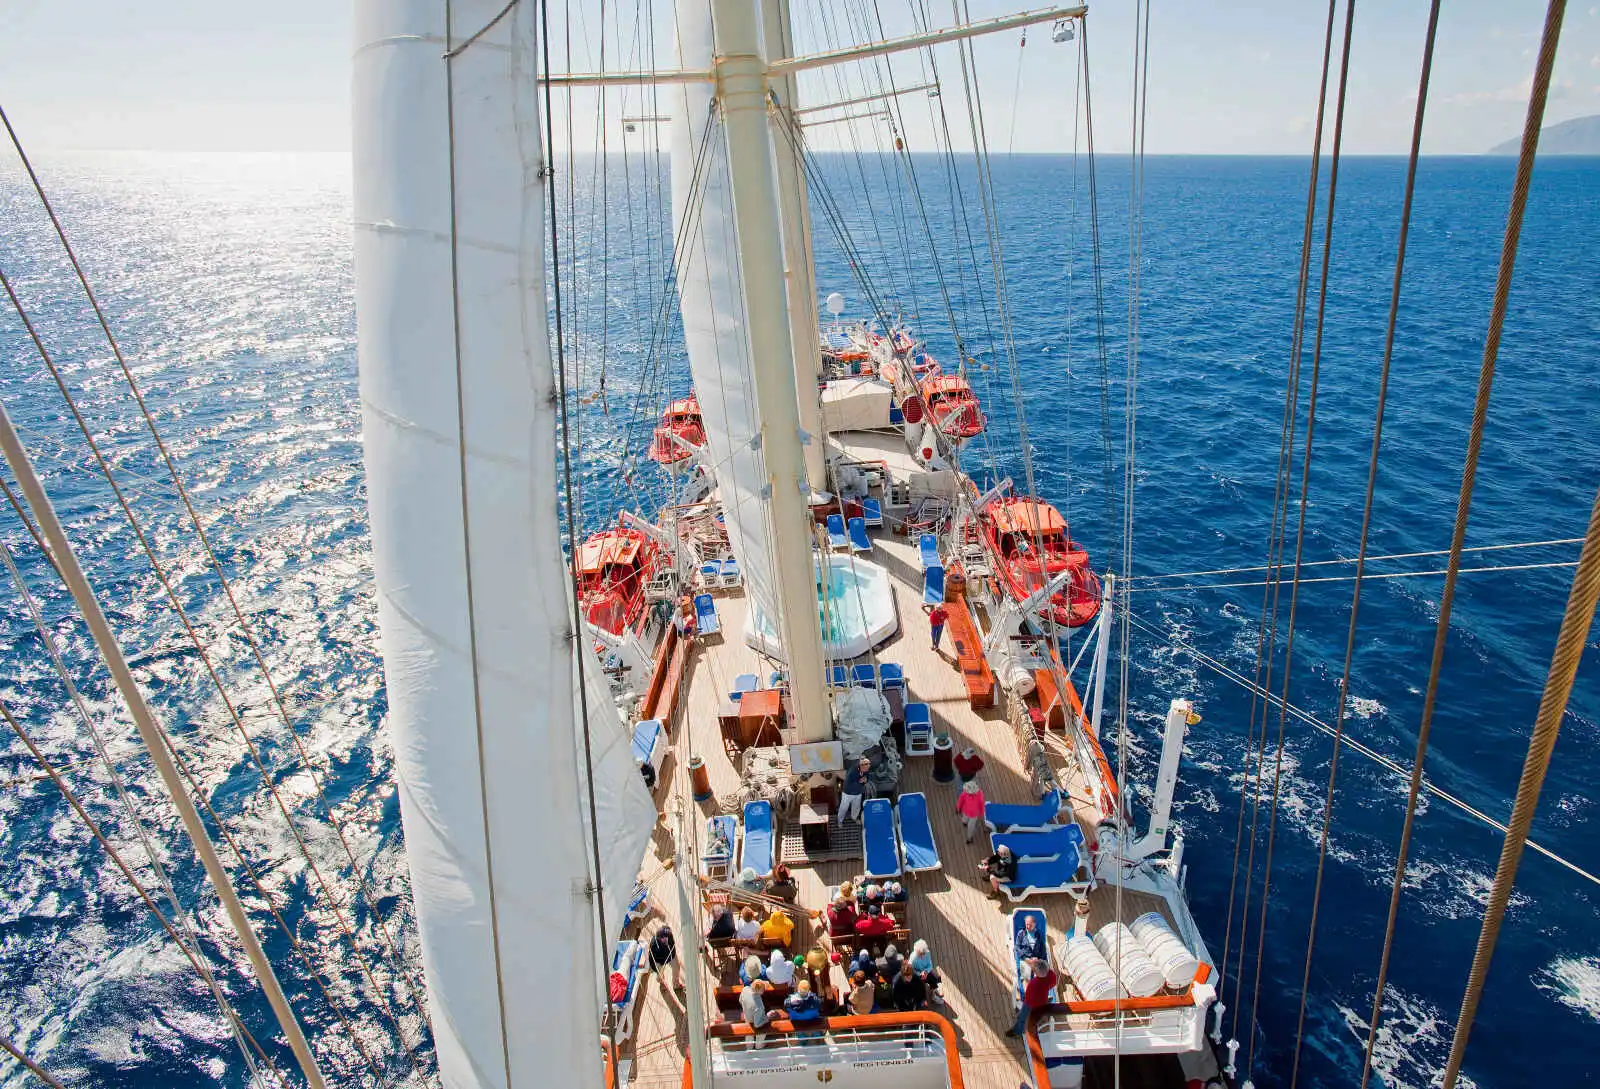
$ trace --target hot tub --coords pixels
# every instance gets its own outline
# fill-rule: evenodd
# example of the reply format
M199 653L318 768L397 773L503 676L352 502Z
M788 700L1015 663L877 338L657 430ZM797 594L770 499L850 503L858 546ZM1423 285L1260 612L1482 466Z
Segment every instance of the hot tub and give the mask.
M824 600L820 575L823 566L818 562L819 586L819 609L826 657L831 660L846 660L864 655L898 631L898 617L888 574L884 569L868 561L839 554L826 556L828 577ZM762 653L781 660L787 658L780 650L775 623L753 602L748 614L745 636L748 644Z

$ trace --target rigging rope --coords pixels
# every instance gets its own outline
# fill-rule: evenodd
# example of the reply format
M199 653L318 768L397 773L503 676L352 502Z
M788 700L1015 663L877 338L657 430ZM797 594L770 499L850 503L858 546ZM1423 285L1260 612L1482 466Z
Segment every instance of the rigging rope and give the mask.
M1306 1007L1332 819L1335 790L1356 639L1363 574L1365 570L1385 410L1403 278L1406 249L1440 5L1440 0L1432 0L1420 74L1412 137L1376 405L1351 608L1334 725L1333 743L1318 853L1299 1002L1290 1089L1296 1086L1304 1035Z
M53 1089L67 1089L64 1085L42 1066L27 1055L5 1034L0 1033L0 1049L8 1053L43 1083Z
M1371 1071L1417 803L1420 780L1427 753L1438 686L1454 600L1456 582L1468 521L1502 331L1515 269L1515 260L1565 5L1563 0L1550 0L1532 84L1473 409L1468 445L1465 453L1445 584L1441 594L1434 642L1389 906L1368 1035L1364 1048L1361 1089L1366 1089ZM1488 955L1492 951L1491 920L1496 929L1506 901L1492 899L1473 967L1474 979L1481 990L1480 966L1486 972ZM1509 896L1509 880L1502 889L1502 879L1513 875L1520 850L1511 845L1518 836L1508 835L1494 891ZM1454 1084L1467 1036L1458 1023L1446 1075L1446 1089ZM1463 1016L1470 1019L1476 1004L1471 981L1463 1005ZM1527 783L1527 768L1518 801ZM1591 551L1586 540L1584 557Z
M1359 575L1329 576L1299 580L1301 584L1332 583L1435 576L1448 574L1449 568L1417 571L1365 573ZM1175 586L1158 585L1133 588L1129 593L1143 593L1163 591L1195 590L1271 586L1276 584L1272 579L1255 581L1187 584ZM1501 572L1576 567L1577 561L1550 561L1540 563L1493 565L1459 568L1457 573Z
M316 764L305 749L252 625L248 622L169 449L158 428L139 385L49 197L5 111L0 106L0 118L101 329L205 555L265 683L272 702L290 740L300 766L306 772L314 796L344 852L360 896L369 911L391 967L404 982L414 1008L422 1013L421 988L396 944L342 826L335 817ZM196 647L261 772L318 884L333 906L334 916L354 947L354 938L329 884L313 861L299 831L267 777L266 772L209 659L196 639ZM75 405L72 412L131 523L133 516ZM192 640L195 636L186 616L137 524L134 528ZM416 1069L417 1060L395 1017L390 1016L397 1036ZM45 361L70 406L72 400L58 371L46 354ZM485 32L505 14L504 10L480 34ZM382 991L366 972L376 994ZM35 338L42 356L43 345ZM12 302L22 312L13 294Z
M1135 576L1133 581L1142 582L1147 580L1188 578L1215 575L1249 573L1273 570L1264 566L1254 566L1143 575ZM1463 547L1463 553L1558 546L1583 543L1583 538L1564 538L1546 540ZM1428 551L1390 554L1364 557L1366 564L1392 560L1448 555L1448 550ZM1340 558L1302 563L1304 568L1361 563L1359 557ZM1167 588L1159 586L1142 586L1135 589L1148 590Z

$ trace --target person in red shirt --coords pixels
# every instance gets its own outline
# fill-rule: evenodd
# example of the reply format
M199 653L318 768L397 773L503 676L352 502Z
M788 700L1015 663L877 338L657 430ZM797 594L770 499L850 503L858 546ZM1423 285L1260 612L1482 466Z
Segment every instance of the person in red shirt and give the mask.
M881 908L875 905L869 909L867 914L858 919L855 925L857 935L867 937L878 937L886 935L893 931L895 927L893 918L883 913Z
M943 631L948 619L948 613L943 604L937 604L928 609L932 645L933 649L938 650Z
M973 747L967 746L953 758L953 765L962 785L974 779L984 766L984 762L982 758Z
M1029 973L1016 1021L1006 1035L1012 1038L1021 1035L1026 1028L1029 1016L1034 1010L1050 1004L1050 992L1056 986L1058 979L1057 975L1044 960L1036 958L1025 962Z

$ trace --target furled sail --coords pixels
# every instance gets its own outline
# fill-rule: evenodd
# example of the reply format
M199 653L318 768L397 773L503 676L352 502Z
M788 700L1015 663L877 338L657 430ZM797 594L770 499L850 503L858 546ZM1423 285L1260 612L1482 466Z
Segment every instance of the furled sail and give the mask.
M730 545L739 561L749 603L766 617L777 617L773 567L765 498L767 475L757 441L760 423L751 367L725 144L710 112L714 85L703 80L681 84L671 121L672 200L674 231L683 248L676 256L677 284L687 349L707 441L709 460L720 488ZM688 69L710 69L714 53L709 5L693 0L676 0L676 25L680 63Z
M356 255L360 379L370 516L394 760L440 1076L449 1089L600 1085L596 1032L610 937L597 931L581 732L576 716L569 576L558 539L554 377L549 356L543 262L542 148L535 96L536 7L484 0L357 0L353 87ZM637 817L643 786L630 761L614 756L622 728L608 699L591 702L596 771L595 798L603 852L638 842L612 825ZM622 870L630 891L638 850ZM608 895L607 929L621 920Z

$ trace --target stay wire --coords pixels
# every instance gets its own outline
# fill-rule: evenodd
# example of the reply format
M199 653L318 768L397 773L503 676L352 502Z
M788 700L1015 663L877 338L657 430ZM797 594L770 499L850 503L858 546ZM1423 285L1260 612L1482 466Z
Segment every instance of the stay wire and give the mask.
M1279 807L1289 701L1293 676L1293 656L1305 539L1306 513L1309 507L1309 480L1313 462L1315 413L1317 406L1338 183L1356 0L1347 0L1332 144L1314 339L1295 543L1295 564L1287 624L1278 732L1257 933L1257 944L1246 1076L1253 1074L1260 992Z
M168 573L118 483L58 367L3 268L0 268L0 282L72 415L175 612L262 779L262 783L284 817L306 863L328 899L341 932L373 990L374 1001L385 1014L414 1068L421 1077L421 1065L401 1030L398 1019L382 997L385 992L378 983L357 940L339 910L338 902L321 874L270 775L186 609L180 599ZM254 874L196 778L189 774L187 766L168 732L158 724L165 742L197 798L236 853L239 862ZM298 941L271 905L271 900L257 880L258 890L293 942Z
M1369 1031L1363 1055L1361 1089L1365 1089L1371 1073L1408 854L1454 600L1457 573L1468 522L1500 342L1513 279L1520 235L1565 7L1565 0L1550 0L1532 84L1503 241L1461 481L1445 584L1441 593L1438 618L1389 908ZM1550 751L1545 747L1541 763L1538 748L1546 739L1553 746L1566 694L1560 691L1560 707L1551 706L1552 681L1556 680L1582 578L1577 577L1545 690L1513 812L1512 827L1501 856L1446 1069L1443 1087L1452 1089L1458 1075L1472 1019L1509 894ZM1593 561L1595 522L1592 517L1580 562ZM1594 599L1589 596L1589 613L1593 613Z
M1269 584L1263 590L1253 688L1270 693L1273 663L1276 657L1276 631L1283 539L1286 522L1291 460L1298 413L1300 358L1314 234L1318 182L1337 0L1329 0L1321 75L1308 183L1289 362L1287 371L1272 521L1268 541ZM1246 854L1244 895L1239 942L1239 964L1235 977L1234 1004L1230 1035L1237 1038L1243 983L1243 963L1253 882L1256 835L1268 724L1268 706L1253 699L1245 746L1246 778L1241 790L1227 910L1219 998L1226 987L1241 853ZM1249 849L1243 853L1245 808L1251 808ZM1254 804L1250 804L1252 749L1254 757ZM1255 736L1259 706L1261 736Z
M318 765L312 760L295 728L280 688L274 678L254 629L248 621L212 544L168 446L161 434L132 370L111 327L106 313L94 291L48 195L4 109L0 106L0 116L15 151L47 216L112 352L125 383L136 404L142 419L160 455L176 493L182 504L211 569L215 574L233 615L267 686L272 702L290 740L300 765L306 772L316 800L342 848L350 865L350 871L382 941L386 956L396 973L404 982L414 1008L420 1013L423 1009L420 985L410 971L390 931L342 826L338 822L325 792ZM321 888L334 906L334 913L342 928L348 929L329 885L308 855L307 860ZM304 854L306 846L292 820L285 811L285 818ZM110 482L110 470L96 449L96 457ZM411 1049L396 1023L396 1034L409 1054ZM502 11L480 34L487 32L506 13ZM65 394L64 384L52 365L52 373ZM216 680L217 686L222 693L221 680ZM243 734L244 728L241 721L238 727ZM413 1067L417 1062L413 1053Z

